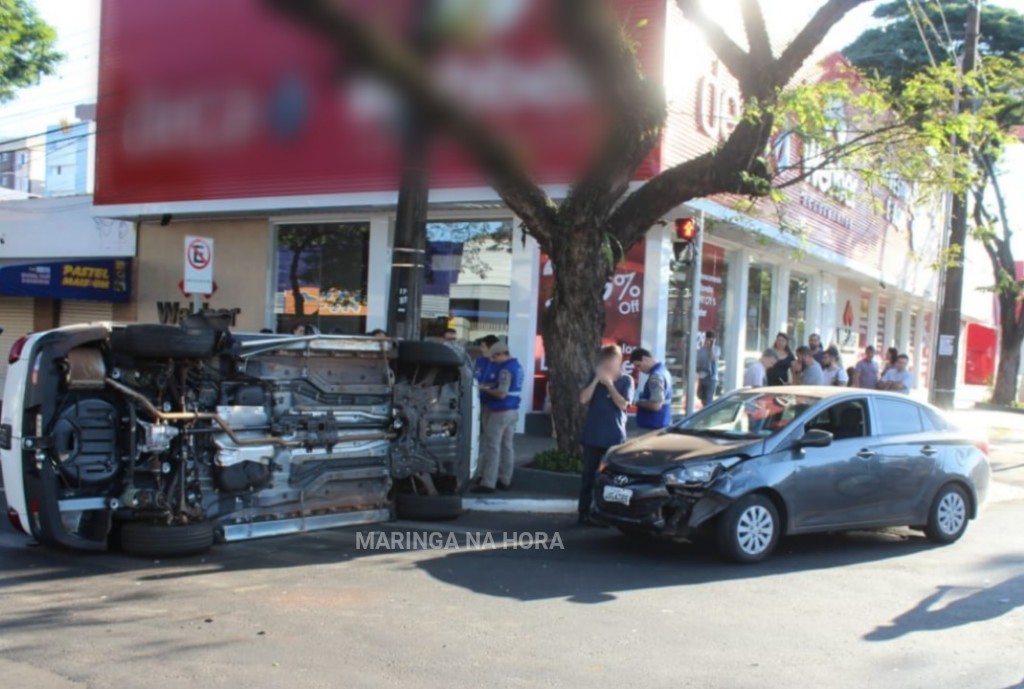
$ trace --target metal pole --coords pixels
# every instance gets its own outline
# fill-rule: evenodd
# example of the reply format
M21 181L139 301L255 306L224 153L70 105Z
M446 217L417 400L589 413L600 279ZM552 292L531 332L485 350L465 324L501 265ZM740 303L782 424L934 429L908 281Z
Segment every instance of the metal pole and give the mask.
M953 408L958 377L961 319L961 306L963 287L963 259L967 236L968 216L968 199L965 191L959 191L953 195L948 246L942 281L942 295L940 304L938 332L931 398L934 405L947 409ZM980 30L981 0L972 0L968 6L964 54L961 67L962 75L975 70ZM954 146L960 145L963 155L969 155L969 146L953 137ZM956 103L959 110L959 95Z
M691 294L689 332L687 339L688 344L687 371L687 381L685 411L687 417L694 412L695 402L698 386L696 370L698 348L696 344L699 327L700 310L702 267L703 237L704 233L704 215L702 211L699 221L698 231L694 240L693 255L691 267Z
M421 338L422 289L426 248L426 230L429 201L429 176L426 168L428 131L416 114L406 106L402 131L403 163L396 214L389 300L388 335L400 339L417 340ZM419 3L419 13L412 28L412 47L424 60L429 57L433 48L430 25L435 6L434 0Z

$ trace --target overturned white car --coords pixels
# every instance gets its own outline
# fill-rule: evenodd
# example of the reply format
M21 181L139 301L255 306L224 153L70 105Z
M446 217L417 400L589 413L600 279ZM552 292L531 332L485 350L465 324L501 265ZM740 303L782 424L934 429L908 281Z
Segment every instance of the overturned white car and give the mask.
M137 555L162 556L199 552L218 540L229 541L386 520L397 512L409 518L447 519L459 515L475 443L473 372L464 355L443 344L347 337L234 334L207 319L196 318L180 326L91 324L37 333L20 340L12 351L0 423L0 453L8 514L14 526L46 544L99 551L114 546Z

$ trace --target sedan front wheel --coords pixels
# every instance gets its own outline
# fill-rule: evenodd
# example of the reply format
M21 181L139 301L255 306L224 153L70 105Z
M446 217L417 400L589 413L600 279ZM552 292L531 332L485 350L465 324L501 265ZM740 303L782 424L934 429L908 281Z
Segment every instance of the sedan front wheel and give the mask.
M765 495L753 494L740 499L724 512L718 522L718 546L721 553L728 558L741 563L752 563L761 561L772 553L781 535L781 522L775 505Z

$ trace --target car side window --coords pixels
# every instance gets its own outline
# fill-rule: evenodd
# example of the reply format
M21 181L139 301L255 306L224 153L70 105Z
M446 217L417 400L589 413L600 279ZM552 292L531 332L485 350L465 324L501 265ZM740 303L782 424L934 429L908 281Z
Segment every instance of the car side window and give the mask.
M877 414L875 426L875 435L894 435L920 433L925 429L919 406L913 403L879 397L875 402Z
M867 436L869 432L867 408L866 400L862 399L842 401L827 408L818 413L815 418L806 424L805 430L823 430L832 434L835 440L841 440Z

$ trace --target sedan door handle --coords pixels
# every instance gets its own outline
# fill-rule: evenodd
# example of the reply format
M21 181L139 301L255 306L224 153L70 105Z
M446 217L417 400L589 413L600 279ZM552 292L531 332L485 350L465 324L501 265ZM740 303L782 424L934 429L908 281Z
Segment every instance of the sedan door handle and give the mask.
M859 451L856 456L862 459L870 459L875 456L875 452L866 448Z
M937 454L939 450L929 445L927 445L922 448L921 452L923 456L931 457Z

